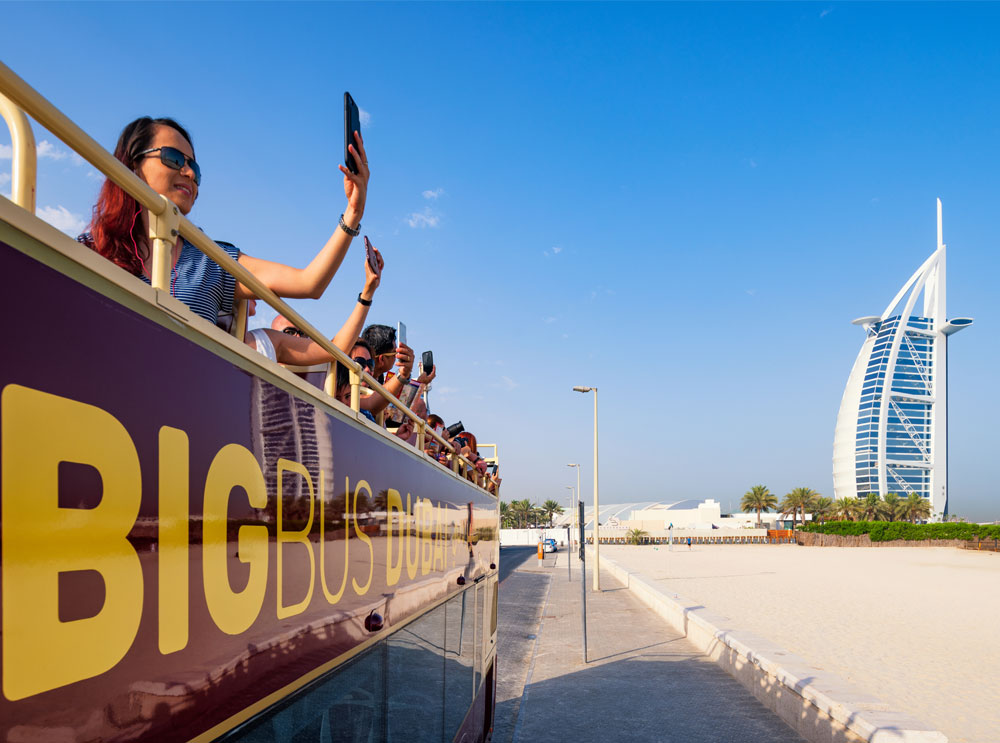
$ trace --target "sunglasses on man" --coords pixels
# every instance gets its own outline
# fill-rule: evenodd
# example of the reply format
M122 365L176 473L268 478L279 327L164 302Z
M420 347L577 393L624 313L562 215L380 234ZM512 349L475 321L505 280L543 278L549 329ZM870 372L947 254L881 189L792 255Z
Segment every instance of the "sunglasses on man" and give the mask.
M166 146L146 150L137 154L136 159L140 159L152 153L159 152L159 157L162 164L172 169L179 171L187 164L193 172L195 183L200 186L201 178L201 172L200 167L194 158L187 157L184 153L173 147Z
M282 333L304 338L309 336L304 332L293 326L289 326L282 329Z
M375 364L373 360L362 357L354 357L353 360L369 371L369 373L373 372Z

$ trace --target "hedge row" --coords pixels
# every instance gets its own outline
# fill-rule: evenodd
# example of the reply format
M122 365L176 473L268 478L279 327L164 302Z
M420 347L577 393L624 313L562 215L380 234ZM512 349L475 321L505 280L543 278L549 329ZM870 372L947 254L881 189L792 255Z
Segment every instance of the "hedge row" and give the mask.
M972 523L948 523L914 524L906 522L856 521L833 521L820 524L811 523L800 527L800 531L848 536L857 536L868 534L872 542L900 540L949 540L1000 539L1000 525L983 525Z

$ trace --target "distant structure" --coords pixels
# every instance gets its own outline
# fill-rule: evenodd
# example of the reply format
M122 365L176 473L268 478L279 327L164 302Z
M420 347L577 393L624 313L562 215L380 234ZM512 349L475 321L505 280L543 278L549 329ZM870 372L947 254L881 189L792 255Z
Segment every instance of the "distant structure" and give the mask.
M852 369L843 396L836 425L833 452L834 491L837 498L863 498L869 493L896 493L904 498L914 492L930 501L933 521L948 514L947 344L949 336L973 323L972 318L946 318L946 247L943 241L941 200L937 200L937 248L903 286L880 316L867 316L852 321L865 329L866 337ZM917 302L922 294L923 302L920 314L916 313Z

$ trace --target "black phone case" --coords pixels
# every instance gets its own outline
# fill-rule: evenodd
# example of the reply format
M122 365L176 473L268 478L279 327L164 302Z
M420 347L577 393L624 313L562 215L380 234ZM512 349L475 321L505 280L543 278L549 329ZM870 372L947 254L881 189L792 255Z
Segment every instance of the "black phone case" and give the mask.
M427 351L422 354L422 361L424 372L428 373L432 370L433 366L433 355L431 351Z
M344 92L344 129L345 133L344 156L344 162L349 171L354 174L358 173L357 165L354 158L349 149L349 145L354 143L353 138L353 131L360 131L360 123L359 110L355 102L349 92Z

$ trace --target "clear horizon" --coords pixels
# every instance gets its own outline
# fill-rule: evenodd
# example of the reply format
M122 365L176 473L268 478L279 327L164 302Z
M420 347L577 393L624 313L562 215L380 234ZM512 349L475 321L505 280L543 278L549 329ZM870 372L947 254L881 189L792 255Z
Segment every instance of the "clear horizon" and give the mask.
M988 469L1000 406L990 380L1000 359L997 239L997 152L1000 6L993 4L852 3L752 4L229 4L6 3L3 61L109 150L126 122L142 114L173 116L190 129L205 181L191 218L214 238L232 242L249 254L304 266L333 230L344 202L339 173L343 90L358 100L373 172L363 230L386 256L386 275L368 320L407 324L415 351L433 349L439 369L430 407L450 422L461 419L482 443L499 443L504 500L567 501L578 461L584 499L592 497L592 398L571 390L575 384L600 388L601 503L714 498L733 507L752 485L764 484L779 497L801 485L832 497L832 442L841 395L864 335L850 320L879 312L936 245L935 198L943 199L950 315L976 318L949 346L950 512L973 521L1000 520L1000 493ZM96 173L38 126L40 215L67 232L82 230L100 183ZM361 285L363 249L359 240L323 298L293 304L331 335L342 324ZM135 36L138 21L167 11L185 32ZM0 192L9 193L9 134L0 126Z

